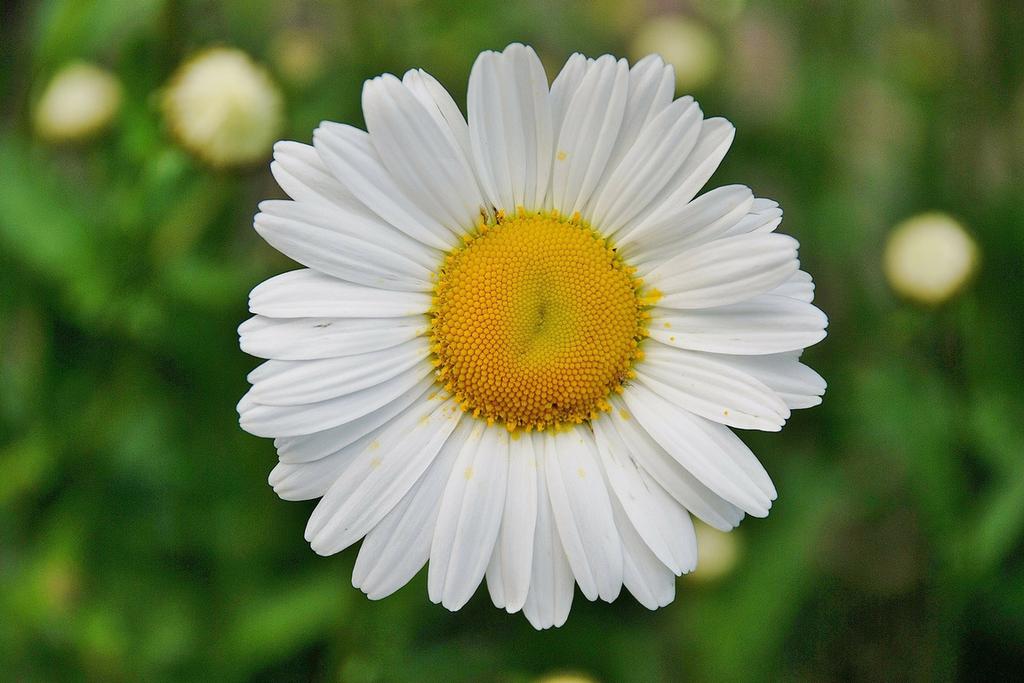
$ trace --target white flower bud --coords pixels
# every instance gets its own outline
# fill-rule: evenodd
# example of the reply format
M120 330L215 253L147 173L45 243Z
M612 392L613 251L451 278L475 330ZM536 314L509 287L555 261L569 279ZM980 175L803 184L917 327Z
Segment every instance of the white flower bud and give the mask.
M34 111L34 127L39 136L53 142L77 141L92 137L107 127L120 109L122 97L122 89L119 81L113 74L92 64L77 62L63 67L47 85Z
M918 215L904 221L893 229L885 249L884 258L885 275L892 289L904 297L924 304L938 304L948 299L960 289L973 273L978 259L978 250L974 241L959 222L946 214L932 212Z
M161 104L169 127L183 146L208 163L215 166L243 165L260 161L268 157L283 124L283 100L279 89L264 69L253 62L247 54L237 49L218 47L201 52L180 67L163 93Z

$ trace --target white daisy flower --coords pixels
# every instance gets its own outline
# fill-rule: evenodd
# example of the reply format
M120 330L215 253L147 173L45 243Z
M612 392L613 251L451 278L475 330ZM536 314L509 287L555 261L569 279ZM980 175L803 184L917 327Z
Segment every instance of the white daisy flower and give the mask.
M691 97L673 99L674 71L655 55L637 62L573 55L550 86L534 50L518 44L479 55L469 79L467 121L443 86L420 69L367 81L362 100L368 131L326 121L314 132L313 145L278 143L272 172L293 201L264 201L254 227L269 243L306 267L257 285L250 297L251 318L240 327L242 349L267 361L248 376L253 387L238 405L243 429L275 440L280 462L270 475L271 486L287 501L320 498L305 535L319 554L335 554L362 539L352 582L374 600L398 590L428 562L428 597L454 611L465 605L484 578L494 604L543 628L565 623L577 584L586 599L615 600L623 585L648 609L673 600L675 577L696 567L697 548L691 514L720 530L734 528L745 514L765 517L777 492L761 464L729 427L778 431L793 410L818 404L826 384L798 360L801 350L825 337L826 317L811 304L813 284L799 268L796 240L774 232L782 219L779 207L742 186L721 187L696 197L727 151L735 130L724 118L706 118Z

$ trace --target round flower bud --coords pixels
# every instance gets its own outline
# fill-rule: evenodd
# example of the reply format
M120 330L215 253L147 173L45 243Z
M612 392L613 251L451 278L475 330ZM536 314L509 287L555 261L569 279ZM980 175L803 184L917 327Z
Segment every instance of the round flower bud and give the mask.
M708 83L715 75L719 62L719 44L713 33L704 25L687 17L667 15L654 18L642 26L632 45L632 55L638 59L650 53L657 53L669 64L674 67L677 85L683 91L698 89Z
M47 85L34 111L34 127L40 137L53 142L70 142L89 138L107 128L120 109L122 98L122 89L119 81L113 74L92 64L76 62L63 67Z
M266 71L239 49L218 47L201 52L179 67L161 96L161 104L169 128L184 147L209 164L220 167L254 163L269 157L273 143L278 137L283 121L283 98L278 88Z
M978 259L978 250L974 241L959 222L946 214L931 212L911 217L895 227L889 237L884 254L884 269L886 278L894 291L907 298L925 304L939 304L958 292L973 273Z

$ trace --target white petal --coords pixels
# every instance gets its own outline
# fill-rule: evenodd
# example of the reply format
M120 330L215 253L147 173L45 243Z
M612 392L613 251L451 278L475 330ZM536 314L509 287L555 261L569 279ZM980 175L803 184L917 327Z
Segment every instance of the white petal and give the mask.
M428 559L442 497L456 458L470 430L470 420L462 420L445 444L432 464L400 502L364 538L353 571L353 585L362 590L372 600L382 599L402 587L421 569Z
M553 207L566 216L583 209L604 172L622 122L628 89L628 67L625 60L617 61L606 55L596 60L592 68L588 68L583 80L572 97L557 137L552 176L552 188Z
M302 264L334 277L367 286L408 291L428 291L432 288L431 279L432 272L426 264L432 262L430 252L422 245L415 255L408 246L416 243L403 236L404 243L387 234L388 226L380 221L369 221L353 213L347 215L338 207L328 209L319 205L272 201L262 203L254 221L255 230L273 247Z
M559 434L545 436L545 471L551 503L562 544L581 590L588 599L594 600L598 597L609 602L616 598L621 588L622 576L622 554L620 542L613 521L609 497L596 456L596 447L587 427L581 426Z
M549 98L552 120L552 130L557 133L561 128L571 100L582 82L588 70L588 59L580 53L574 53L569 58L564 66L554 79L551 85Z
M812 278L809 274L803 271L797 271L788 279L771 291L772 294L789 297L803 302L810 303L813 301L815 288Z
M449 139L450 143L461 151L465 160L472 160L472 153L469 138L469 128L465 118L447 90L430 74L421 69L413 69L406 72L403 76L402 82L417 98Z
M463 414L453 400L442 401L434 400L418 404L388 425L372 443L358 453L321 500L312 514L306 528L306 538L317 553L327 555L339 552L362 537L390 512L430 465Z
M630 412L645 430L674 458L712 491L749 514L760 517L767 516L772 500L751 477L709 435L705 425L711 424L662 398L642 385L637 384L628 387L623 396Z
M535 211L541 208L547 190L551 164L553 137L548 99L547 79L539 59L532 48L513 43L502 53L482 52L474 65L469 81L468 102L471 141L476 168L491 204L497 208L513 214L519 206Z
M405 193L438 222L451 227L472 228L479 219L482 202L471 167L460 148L452 142L448 127L440 125L416 96L394 76L386 74L366 82L363 89L362 104L370 138L382 162Z
M354 449L343 449L325 458L309 462L299 463L279 462L272 470L268 478L268 482L274 491L282 500L293 501L311 500L322 497L353 459L355 454Z
M305 500L322 497L356 456L376 441L379 445L378 438L401 413L406 412L414 402L425 402L429 387L422 385L367 417L380 418L369 428L343 442L333 442L327 451L319 454L302 453L310 457L281 457L281 462L271 471L268 481L276 493L284 500ZM275 446L281 441L275 439Z
M380 159L366 132L347 125L323 121L314 132L314 147L330 171L358 199L383 219L404 233L431 247L443 250L449 249L458 243L458 238L448 225L431 216L402 190Z
M256 436L269 437L288 437L323 431L365 416L412 390L432 369L429 363L418 363L408 370L391 379L363 390L317 403L291 406L269 406L254 402L248 392L239 403L240 425L246 431Z
M533 559L528 593L523 608L523 614L536 629L546 629L563 625L568 617L574 595L574 583L572 571L561 542L555 521L545 474L545 462L549 455L545 451L541 435L532 435L535 453L538 460L537 479L537 516L533 547Z
M291 405L310 404L353 393L380 384L425 361L430 352L429 341L421 336L395 348L349 356L308 361L268 360L249 373L248 380L253 386L249 395L255 402L266 405Z
M418 399L428 400L428 394L436 394L433 375L426 375L414 388L381 407L368 414L332 428L310 434L277 438L274 443L282 463L304 463L323 458L342 449L374 431L408 408Z
M615 410L606 418L593 421L595 432L599 432L617 448L627 451L646 473L686 509L706 523L715 528L726 531L738 525L744 514L740 509L720 497L705 486L661 447L637 422L627 410L621 397L615 396L610 399Z
M274 160L271 165L272 172L279 185L293 200L309 203L314 203L351 208L361 204L352 193L332 175L312 146L290 141L282 141L274 144Z
M827 317L813 305L771 292L739 303L713 308L682 311L670 309L654 309L651 313L650 336L664 344L679 348L728 354L755 355L768 354L801 349L821 341L825 336Z
M604 234L614 234L617 229L640 213L662 190L671 177L683 163L696 142L701 126L702 112L692 98L684 97L672 103L645 126L617 166L606 175L594 196L593 207L586 212L590 221L599 226Z
M739 428L778 431L790 415L790 411L776 393L755 378L721 357L694 351L675 349L659 343L645 345L645 361L636 368L638 381L679 407L711 420Z
M692 525L687 512L652 479L630 455L628 450L619 443L617 436L611 436L598 427L595 420L595 437L606 479L612 494L613 504L621 505L622 511L630 526L662 564L677 575L691 570L696 562L696 543ZM622 523L617 523L619 530L623 528ZM628 557L628 548L623 550Z
M643 274L647 285L663 293L656 303L660 306L671 308L703 308L726 305L748 299L770 290L783 282L798 269L797 252L798 242L789 236L770 233L725 238L687 250Z
M660 56L651 54L645 57L630 67L627 101L622 124L608 163L608 168L612 169L616 168L632 147L647 124L657 117L673 100L675 80L673 67L664 63Z
M735 129L730 122L722 118L707 118L702 123L698 140L684 163L667 184L657 200L651 203L633 222L638 223L647 220L659 220L663 213L675 211L692 200L713 174L728 150L735 136ZM622 234L626 235L633 228L632 223L623 229Z
M446 486L431 548L428 575L428 591L430 599L453 611L458 610L470 599L483 578L499 532L505 500L509 464L508 431L498 426L489 426L479 419L460 452Z
M714 189L673 211L663 211L657 220L649 219L639 224L626 235L620 237L617 242L625 257L634 265L661 263L680 253L687 247L703 244L722 236L746 216L754 202L753 192L743 185L731 185Z
M776 202L763 198L755 198L746 216L723 233L722 237L754 233L772 232L781 224L783 212Z
M431 294L399 291L362 286L342 281L311 269L301 269L280 274L265 281L253 289L249 298L249 308L252 313L278 318L327 317L393 318L426 313L432 304Z
M238 328L241 349L252 356L285 360L309 360L352 355L391 348L429 332L429 321L423 316L396 318L336 318L324 317L302 318L273 318L253 316Z
M537 460L534 450L534 441L529 434L518 434L509 442L509 471L506 498L498 541L487 572L487 584L495 605L512 613L522 610L528 592L533 561L534 534L537 516Z
M808 408L819 404L826 389L826 382L816 371L799 362L799 352L755 356L720 356L719 358L754 377L777 393L790 409Z
M675 598L675 575L654 554L634 528L618 500L613 499L612 503L615 522L622 540L623 552L623 583L633 596L645 607L652 610L665 606ZM694 555L696 550L694 542Z

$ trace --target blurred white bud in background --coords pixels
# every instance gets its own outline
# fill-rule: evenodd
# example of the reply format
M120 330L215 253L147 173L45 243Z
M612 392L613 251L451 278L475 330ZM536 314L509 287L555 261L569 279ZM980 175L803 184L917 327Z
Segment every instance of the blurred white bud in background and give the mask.
M216 47L199 53L180 66L161 95L161 105L169 128L184 147L209 164L219 167L250 164L268 158L283 125L283 99L279 89L265 69L255 63L246 53L234 48Z
M534 683L597 683L596 679L588 675L577 672L559 672L546 674L534 680Z
M302 87L308 85L323 73L326 62L326 55L321 37L313 33L295 29L289 29L276 36L271 45L270 53L273 64L277 72L284 80L292 85Z
M696 534L698 550L698 560L696 569L687 576L696 581L708 582L716 580L730 573L736 565L740 554L739 539L736 533L720 531L694 519L694 526Z
M956 219L940 212L929 212L912 217L897 225L890 234L884 253L884 269L887 280L894 291L907 298L924 304L937 304L946 300L960 290L974 272L978 259L978 249L973 239Z
M631 56L637 60L651 53L657 53L674 67L678 89L685 92L696 90L707 84L716 74L720 59L720 49L717 38L707 26L686 16L678 15L665 15L652 18L641 27L631 45Z
M53 142L71 142L90 138L108 127L120 109L122 100L122 88L119 80L111 73L95 65L82 62L73 62L59 70L47 85L35 108L33 121L36 132L40 137Z

